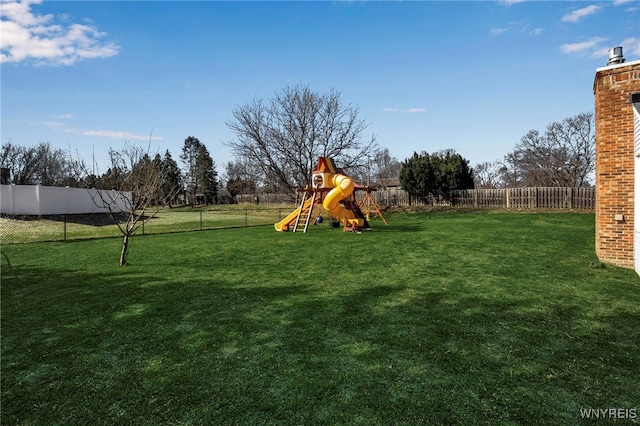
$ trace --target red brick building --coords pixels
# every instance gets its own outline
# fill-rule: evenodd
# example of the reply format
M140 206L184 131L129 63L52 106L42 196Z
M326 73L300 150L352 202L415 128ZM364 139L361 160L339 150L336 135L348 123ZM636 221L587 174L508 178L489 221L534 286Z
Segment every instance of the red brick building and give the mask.
M594 83L596 139L596 253L602 262L628 268L635 268L640 274L640 61L624 62L621 47L610 50L610 60L607 66L597 69Z

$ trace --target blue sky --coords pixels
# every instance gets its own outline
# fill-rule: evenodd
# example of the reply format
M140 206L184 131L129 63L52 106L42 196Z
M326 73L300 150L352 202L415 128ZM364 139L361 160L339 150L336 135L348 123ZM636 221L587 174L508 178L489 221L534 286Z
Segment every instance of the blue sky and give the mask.
M640 60L640 1L442 1L335 1L301 2L37 1L1 1L1 141L30 146L42 142L79 154L89 166L94 155L100 172L106 170L108 148L120 149L126 142L146 146L151 135L152 152L169 150L177 161L185 138L193 135L207 146L221 174L233 155L224 143L234 138L224 122L231 120L233 109L257 98L267 99L287 85L303 84L322 94L337 89L344 102L357 106L371 133L401 161L415 152L454 149L474 164L503 158L530 129L544 130L548 123L593 110L593 80L597 68L607 65L609 48L623 46L626 61Z

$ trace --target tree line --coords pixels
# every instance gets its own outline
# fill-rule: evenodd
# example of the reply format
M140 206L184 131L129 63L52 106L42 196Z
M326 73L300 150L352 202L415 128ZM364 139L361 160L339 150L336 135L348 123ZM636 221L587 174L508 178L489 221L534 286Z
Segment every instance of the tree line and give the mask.
M32 147L20 146L8 141L0 147L0 163L3 184L61 186L80 188L115 189L136 194L140 192L138 186L148 186L149 181L156 182L152 189L148 188L143 192L149 203L166 205L185 204L189 205L218 203L218 175L214 161L205 145L192 135L185 139L180 158L185 167L181 168L168 149L162 157L159 153L153 154L145 149L127 144L120 150L110 149L108 153L109 163L107 171L98 175L89 168L83 160L74 158L73 154L60 149L55 149L48 143L42 142Z
M364 184L382 187L399 185L416 196L429 197L446 197L449 191L455 189L520 187L575 187L591 185L595 168L595 126L593 112L582 113L548 125L546 131L530 130L503 159L478 164L472 168L464 157L452 150L446 150L429 153L424 150L400 162L386 148L379 146L374 135L366 136L367 123L359 117L358 108L342 102L339 92L332 91L328 94L315 93L307 86L298 85L284 89L268 100L257 99L233 110L233 119L226 123L235 135L235 139L227 144L233 151L235 160L226 165L227 188L232 195L257 192L290 193L296 189L310 185L311 172L319 156L333 157L349 174Z
M452 150L429 153L425 150L401 161L391 155L388 149L379 145L374 134L367 134L368 124L361 116L357 107L342 100L339 92L333 90L325 94L312 91L308 86L298 85L279 90L270 100L256 99L232 110L232 119L225 122L235 137L227 144L235 158L224 166L224 179L219 178L215 164L205 145L193 136L186 137L180 156L181 168L168 150L163 155L147 153L136 160L146 162L157 168L163 181L154 194L155 202L171 204L183 203L190 205L233 201L234 195L264 192L294 194L296 189L311 185L310 178L318 157L330 157L360 183L377 187L400 186L416 195L443 197L452 189L553 186L575 187L590 185L595 167L595 130L593 113L583 113L548 125L545 131L530 130L503 159L479 164L472 168L464 157ZM41 143L34 147L17 146L10 141L3 144L0 153L3 183L32 184L110 189L121 186L115 183L135 170L135 164L122 165L123 152L110 150L111 163L107 172L97 176L81 161L47 143ZM226 189L230 197L221 197L219 189Z
M424 151L405 160L400 171L400 182L403 188L409 192L410 196L420 198L424 201L429 198L447 198L451 190L481 188L556 187L582 187L591 186L595 170L595 128L594 113L588 112L548 124L545 131L529 130L515 146L513 151L504 156L502 160L481 163L471 168L468 161L454 151L446 150L429 154Z

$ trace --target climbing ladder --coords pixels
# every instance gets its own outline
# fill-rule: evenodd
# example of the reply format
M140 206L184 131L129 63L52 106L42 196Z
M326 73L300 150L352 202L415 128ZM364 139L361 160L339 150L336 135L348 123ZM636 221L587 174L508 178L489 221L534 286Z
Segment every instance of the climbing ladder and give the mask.
M307 206L306 203L310 196L309 191L305 191L302 199L297 217L293 228L293 232L301 232L306 233L312 216L313 209L316 203L316 199L317 191L311 191L311 201ZM300 225L304 225L302 229L298 229Z

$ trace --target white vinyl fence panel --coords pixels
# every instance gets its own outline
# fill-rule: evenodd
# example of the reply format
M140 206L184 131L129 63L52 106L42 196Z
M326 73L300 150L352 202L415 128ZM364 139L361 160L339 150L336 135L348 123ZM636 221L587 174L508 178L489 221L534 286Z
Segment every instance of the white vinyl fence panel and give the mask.
M39 215L105 213L109 211L108 204L111 204L112 212L127 212L131 203L131 192L122 193L112 190L103 190L60 187L53 187L37 185L0 185L0 213L10 215Z

